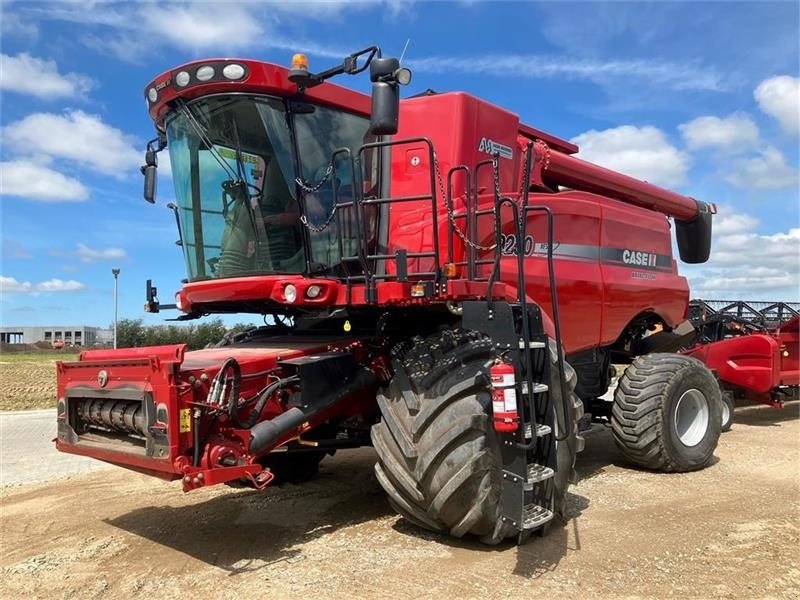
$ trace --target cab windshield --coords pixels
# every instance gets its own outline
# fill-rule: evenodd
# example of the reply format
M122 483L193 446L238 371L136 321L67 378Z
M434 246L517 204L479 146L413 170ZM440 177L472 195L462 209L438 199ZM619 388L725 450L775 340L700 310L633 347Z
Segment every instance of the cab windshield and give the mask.
M182 243L190 281L268 274L305 273L335 275L342 273L342 256L355 256L359 238L352 209L343 208L332 218L336 198L339 204L351 201L357 184L366 191L377 185L377 168L352 167L343 153L336 153L337 161L331 158L338 149L349 148L354 157L361 145L370 141L368 119L338 110L265 96L221 95L203 98L181 106L167 122L166 131L178 209ZM373 222L362 235L371 236L376 229ZM377 167L377 160L366 161Z

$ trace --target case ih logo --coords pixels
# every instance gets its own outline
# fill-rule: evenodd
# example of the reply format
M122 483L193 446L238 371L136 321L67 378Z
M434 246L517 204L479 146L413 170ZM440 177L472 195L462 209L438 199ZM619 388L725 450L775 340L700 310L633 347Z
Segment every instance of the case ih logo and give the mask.
M513 158L513 151L511 147L499 143L488 138L482 137L479 143L478 151L490 154L498 153L500 157L508 159Z
M657 255L653 253L642 252L638 251L632 251L625 249L622 254L622 259L623 263L633 265L651 267L655 267L657 264Z

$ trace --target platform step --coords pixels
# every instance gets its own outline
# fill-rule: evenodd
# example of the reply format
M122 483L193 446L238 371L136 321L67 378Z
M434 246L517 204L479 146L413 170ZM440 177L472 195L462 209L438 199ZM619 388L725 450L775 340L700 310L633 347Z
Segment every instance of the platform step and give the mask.
M537 437L543 437L550 434L552 430L550 426L542 424L537 424L536 429L536 433ZM531 439L532 435L531 436L532 429L530 423L526 423L524 431L525 431L525 439Z
M524 487L526 491L532 490L534 484L553 477L555 473L552 468L534 463L529 465L528 468L527 480Z
M544 342L536 341L530 341L527 346L532 349L542 349L546 347L546 345ZM519 341L519 348L524 350L525 346L525 342L522 338Z
M523 512L523 529L526 530L534 529L539 527L550 521L554 515L552 511L546 508L536 504L529 504L524 507Z
M535 383L533 386L533 394L547 392L549 389L549 385L542 383ZM523 380L521 383L522 393L527 396L528 390L527 382Z

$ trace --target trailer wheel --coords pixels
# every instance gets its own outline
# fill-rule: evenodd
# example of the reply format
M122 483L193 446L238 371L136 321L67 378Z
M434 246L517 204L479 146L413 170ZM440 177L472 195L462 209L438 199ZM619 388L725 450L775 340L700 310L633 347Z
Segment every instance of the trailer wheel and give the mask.
M417 338L404 356L394 356L395 375L388 386L377 395L383 418L371 430L372 441L378 457L374 472L394 509L409 521L423 528L460 537L469 534L479 536L484 543L495 544L518 532L500 520L501 482L502 465L499 444L492 425L490 385L487 373L496 355L489 339L479 333L461 330L447 330L426 339ZM555 477L555 509L559 514L563 511L567 488L573 475L574 460L579 441L574 433L558 447L558 467ZM572 392L573 423L582 416L582 403ZM557 402L559 420L563 423L562 402ZM574 389L575 373L570 369L569 385Z
M734 420L734 410L735 406L732 392L727 391L721 393L721 403L720 407L721 415L721 432L728 432L732 427Z
M682 472L700 469L708 465L718 442L722 424L720 390L711 372L699 361L687 356L657 353L638 357L626 370L618 385L615 395L611 423L616 445L627 460L641 467L670 472Z

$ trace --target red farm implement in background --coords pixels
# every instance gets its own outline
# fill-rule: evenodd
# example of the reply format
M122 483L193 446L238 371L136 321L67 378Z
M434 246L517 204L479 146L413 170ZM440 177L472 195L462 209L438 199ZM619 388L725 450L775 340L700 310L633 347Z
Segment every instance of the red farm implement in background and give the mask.
M693 300L690 304L690 317L697 331L690 346L681 352L704 362L718 377L723 393L723 399L728 406L725 412L732 408L734 399L745 399L779 407L787 400L796 399L800 380L800 303L708 300Z
M215 347L188 352L183 345L83 352L78 361L58 364L58 448L182 483L185 491L222 482L256 487L313 477L323 457L360 445L375 448L375 474L394 509L415 525L457 537L472 535L492 544L512 536L521 541L563 513L586 418L610 420L617 446L630 464L663 471L689 471L709 465L720 435L729 365L737 338L699 339L693 349L680 353L699 334L690 318L689 288L672 253L673 229L681 262L702 263L709 259L714 206L581 160L576 145L520 122L518 115L466 93L428 93L399 100L399 89L411 79L411 72L373 46L346 57L341 65L313 74L304 55L295 55L291 69L255 60L214 59L191 62L157 76L144 90L156 134L145 155L145 199L154 203L158 151L169 149L175 192L174 212L188 275L172 306L159 303L156 289L148 281L146 310L179 309L182 320L227 313L263 314L266 325L223 338ZM796 325L747 337L776 346L787 373L796 369ZM329 83L330 77L369 71L372 97ZM629 363L611 403L600 399L611 384L612 364ZM735 374L761 369L736 353ZM729 382L753 390L749 379Z

